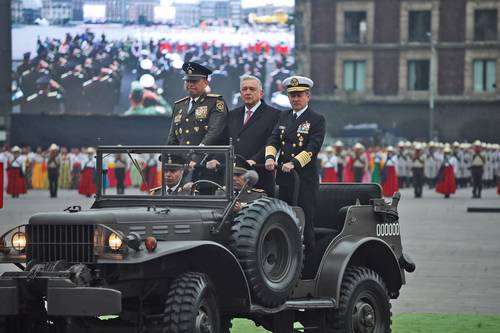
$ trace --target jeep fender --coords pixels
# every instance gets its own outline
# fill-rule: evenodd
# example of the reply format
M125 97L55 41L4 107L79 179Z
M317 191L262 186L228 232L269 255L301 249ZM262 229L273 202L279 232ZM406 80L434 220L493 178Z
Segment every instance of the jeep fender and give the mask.
M98 260L98 264L123 264L127 265L134 264L140 264L160 259L172 260L179 263L191 271L195 271L207 273L212 281L215 285L221 308L226 311L225 308L235 311L239 311L246 312L250 310L251 298L249 288L243 271L239 263L233 254L225 247L215 242L209 241L170 241L166 242L158 242L156 250L150 253L144 249L136 252L131 250L125 258L119 260L115 259L102 259Z
M343 277L345 271L348 266L362 266L370 268L379 273L382 277L388 289L391 298L396 298L399 294L399 290L404 282L404 276L399 266L398 261L394 252L387 244L378 238L370 237L370 238L352 235L340 239L330 245L326 252L318 271L316 290L316 295L335 297L336 301L340 299L340 292Z

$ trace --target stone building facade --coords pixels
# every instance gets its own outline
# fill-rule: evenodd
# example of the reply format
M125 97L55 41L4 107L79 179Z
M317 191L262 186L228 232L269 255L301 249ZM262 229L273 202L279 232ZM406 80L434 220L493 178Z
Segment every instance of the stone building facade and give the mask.
M297 0L295 9L297 62L301 73L312 76L316 83L313 99L316 105L334 118L343 118L347 122L355 122L354 115L366 109L366 122L378 122L381 128L393 127L408 122L419 125L400 135L412 138L428 138L431 133L429 126L431 98L435 101L433 135L443 139L453 139L479 137L500 140L500 134L490 134L477 126L484 117L482 110L488 110L488 117L500 122L500 15L500 1L487 0ZM344 124L337 122L333 130ZM455 114L448 111L456 110Z

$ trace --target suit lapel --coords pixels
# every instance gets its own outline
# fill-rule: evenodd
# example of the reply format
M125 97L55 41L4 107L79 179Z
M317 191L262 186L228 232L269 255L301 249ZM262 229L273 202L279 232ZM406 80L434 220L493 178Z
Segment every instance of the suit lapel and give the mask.
M245 108L244 106L232 112L236 112L236 118L235 116L234 121L233 126L236 128L238 135L242 130L244 118Z

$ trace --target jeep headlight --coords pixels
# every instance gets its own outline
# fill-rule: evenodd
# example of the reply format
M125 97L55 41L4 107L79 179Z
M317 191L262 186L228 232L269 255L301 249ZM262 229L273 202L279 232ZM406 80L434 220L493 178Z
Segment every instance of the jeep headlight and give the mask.
M11 243L13 248L19 252L23 251L26 247L27 243L27 238L25 233L20 231L15 233L14 233L11 239Z
M29 234L26 233L26 225L19 225L0 235L0 263L4 263L8 262L11 263L16 262L20 263L26 261L26 253L28 249L29 245Z
M123 242L120 236L114 232L110 234L108 238L108 245L112 250L117 251L122 247L123 243Z

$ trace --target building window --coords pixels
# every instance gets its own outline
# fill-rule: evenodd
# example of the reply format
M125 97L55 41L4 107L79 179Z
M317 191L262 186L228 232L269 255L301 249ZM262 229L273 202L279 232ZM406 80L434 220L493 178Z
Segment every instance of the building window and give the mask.
M415 91L424 91L429 90L430 64L430 60L412 60L408 62L408 90Z
M409 11L409 22L408 29L409 27L409 32L408 38L410 42L428 42L429 38L428 33L432 32L431 31L431 11L427 11L421 10L423 11Z
M343 70L344 76L343 85L345 91L352 91L361 92L365 90L365 75L366 61L344 61L344 66Z
M497 26L498 22L497 17L497 9L480 9L474 11L474 40L478 41L482 41L497 40Z
M366 12L362 11L354 11L350 12L344 12L344 43L366 43L367 33L367 23L366 19L367 17Z
M496 61L493 59L479 59L474 61L474 92L494 92L496 88Z

